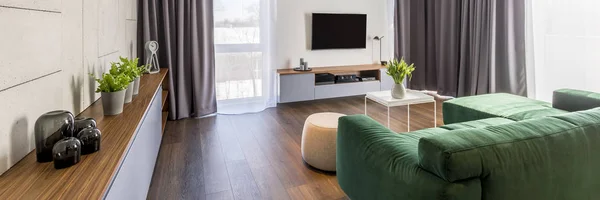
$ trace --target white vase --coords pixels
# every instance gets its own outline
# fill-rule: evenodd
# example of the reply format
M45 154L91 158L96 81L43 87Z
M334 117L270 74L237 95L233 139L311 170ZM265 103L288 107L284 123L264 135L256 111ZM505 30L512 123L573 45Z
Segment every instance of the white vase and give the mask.
M395 84L391 91L391 94L393 98L398 99L403 99L405 96L406 90L403 84Z
M126 90L124 98L124 102L125 104L130 103L132 102L133 96L134 82L130 82Z
M138 95L139 93L140 81L141 77L139 77L135 79L134 82L133 91L133 95L134 97Z

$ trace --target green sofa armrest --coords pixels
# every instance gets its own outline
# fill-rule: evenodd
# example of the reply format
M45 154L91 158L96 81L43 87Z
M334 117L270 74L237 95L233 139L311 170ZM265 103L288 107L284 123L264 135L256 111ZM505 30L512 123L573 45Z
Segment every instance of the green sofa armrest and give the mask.
M595 155L600 149L600 109L592 109L584 111L494 126L478 129L462 129L421 138L419 144L419 163L421 167L447 181L453 182L468 179L479 178L484 189L482 194L493 199L597 199L600 191L593 189L600 186L600 182L597 178L600 161ZM560 193L551 192L560 188Z
M600 94L592 92L570 89L562 89L554 91L553 96L553 107L555 108L572 112L586 110L598 107L600 107Z
M476 179L453 183L445 181L419 167L417 149L419 135L413 134L399 134L395 133L368 117L363 115L340 117L338 128L336 161L337 159L337 176L339 185L352 200L372 199L481 199L481 189L480 180ZM448 130L437 129L446 132Z
M551 117L546 118L529 120L505 124L478 129L462 129L450 131L444 134L433 135L424 137L420 139L418 147L419 163L421 167L447 181L456 181L475 178L482 178L488 176L489 170L500 167L496 165L509 165L505 161L518 160L539 160L536 154L530 154L530 152L538 152L543 153L551 151L548 147L548 138L556 139L555 134L564 134L577 127L576 125L561 119Z

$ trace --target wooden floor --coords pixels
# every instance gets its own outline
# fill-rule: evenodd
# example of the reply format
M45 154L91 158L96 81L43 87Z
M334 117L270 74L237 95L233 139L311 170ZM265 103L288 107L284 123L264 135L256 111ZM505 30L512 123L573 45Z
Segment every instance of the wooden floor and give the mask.
M285 104L256 114L234 115L221 115L200 119L191 119L168 122L148 196L151 199L273 199L277 200L292 199L348 199L337 183L335 175L319 173L310 169L303 163L300 150L302 129L305 119L311 114L321 112L336 112L350 115L364 113L364 97L350 97L344 98ZM433 104L411 105L411 130L433 127ZM391 124L392 130L399 132L406 132L407 107L396 107L391 110L392 117ZM387 109L379 104L368 102L369 115L385 125ZM441 101L438 101L438 125L442 125Z

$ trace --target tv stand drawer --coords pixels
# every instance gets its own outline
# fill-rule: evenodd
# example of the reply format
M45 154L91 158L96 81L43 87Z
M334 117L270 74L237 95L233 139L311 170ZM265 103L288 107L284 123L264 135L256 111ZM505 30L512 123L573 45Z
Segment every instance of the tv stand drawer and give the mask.
M380 91L380 81L369 81L365 82L346 83L327 85L315 86L315 99L323 99L341 97L350 96L363 95L369 92Z

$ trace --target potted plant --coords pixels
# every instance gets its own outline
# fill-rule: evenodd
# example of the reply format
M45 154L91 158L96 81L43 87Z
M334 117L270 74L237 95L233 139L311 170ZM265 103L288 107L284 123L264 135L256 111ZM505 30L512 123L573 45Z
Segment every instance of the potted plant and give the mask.
M140 80L144 73L148 71L146 67L142 65L143 66L138 66L138 64L139 58L131 59L120 57L121 65L124 69L125 73L130 76L133 80L133 96L137 96L139 92Z
M397 99L401 99L405 97L406 90L403 84L404 79L407 77L409 78L409 82L412 77L412 73L415 69L414 64L408 65L405 61L403 57L400 61L394 59L387 63L386 67L387 69L387 75L391 76L394 80L395 84L391 92L392 97Z
M96 93L101 93L102 103L103 107L104 115L117 115L123 112L123 104L124 104L126 88L131 82L129 77L123 74L113 75L109 73L104 73L100 79L96 78L93 74L89 74L99 83L99 85L96 90Z
M128 103L132 102L133 96L134 82L135 76L133 71L134 71L128 64L112 62L111 65L110 74L114 76L123 75L127 77L129 81L129 84L128 84L125 92L124 103Z

